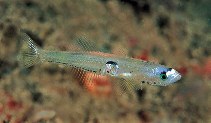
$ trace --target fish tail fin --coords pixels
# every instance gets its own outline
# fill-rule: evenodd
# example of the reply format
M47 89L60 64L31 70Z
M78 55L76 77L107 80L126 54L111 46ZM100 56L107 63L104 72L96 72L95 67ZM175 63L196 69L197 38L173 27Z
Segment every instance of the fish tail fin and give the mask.
M25 33L21 33L20 36L20 49L19 53L17 57L18 60L20 65L23 67L28 67L33 66L33 65L38 63L41 62L40 55L41 50L40 50L31 38Z

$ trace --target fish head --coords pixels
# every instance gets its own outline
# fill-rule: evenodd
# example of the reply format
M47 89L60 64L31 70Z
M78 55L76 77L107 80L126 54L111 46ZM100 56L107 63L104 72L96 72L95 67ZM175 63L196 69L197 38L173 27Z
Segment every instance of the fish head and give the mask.
M148 68L148 72L145 74L147 75L146 80L147 83L153 85L162 86L166 86L176 82L181 79L181 76L179 72L172 68L169 68L162 65L157 65L159 66L155 66L151 69L149 70Z

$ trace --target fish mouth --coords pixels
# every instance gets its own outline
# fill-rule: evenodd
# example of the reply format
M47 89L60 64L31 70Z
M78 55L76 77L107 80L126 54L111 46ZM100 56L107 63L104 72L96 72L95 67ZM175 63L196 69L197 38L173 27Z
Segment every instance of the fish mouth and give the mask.
M179 80L183 77L179 74L177 76L178 81Z
M171 78L168 84L174 83L181 79L182 76L176 71L175 75Z
M177 74L174 79L175 81L176 82L181 79L182 76L178 73Z

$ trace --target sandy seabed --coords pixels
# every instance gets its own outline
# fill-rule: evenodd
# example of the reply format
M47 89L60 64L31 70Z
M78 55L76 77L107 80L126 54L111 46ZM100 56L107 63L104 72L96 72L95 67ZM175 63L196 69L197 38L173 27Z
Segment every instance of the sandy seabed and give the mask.
M210 2L205 0L199 2L195 1L165 0L163 1L151 0L47 0L43 1L31 0L0 0L0 122L5 123L39 122L62 123L206 123L211 122L211 102L210 98L211 88L210 84L211 80L211 27ZM183 76L181 80L176 83L169 86L163 87L144 85L142 90L137 90L130 94L117 95L113 92L119 89L106 84L95 84L91 87L87 85L84 86L80 84L80 80L76 78L70 67L61 67L57 65L49 63L39 64L26 69L20 68L16 59L17 54L20 48L18 38L21 28L42 48L52 50L73 51L72 42L79 37L84 37L93 42L96 46L117 54L125 53L129 56L145 60L154 61L170 66L178 70Z

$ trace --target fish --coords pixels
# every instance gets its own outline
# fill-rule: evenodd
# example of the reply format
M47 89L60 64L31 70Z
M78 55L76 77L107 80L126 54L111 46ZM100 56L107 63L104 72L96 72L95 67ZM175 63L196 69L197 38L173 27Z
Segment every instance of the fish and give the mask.
M182 76L179 72L172 68L167 67L163 65L156 63L133 58L126 56L114 55L116 54L102 52L98 51L59 51L51 51L43 49L36 45L32 39L25 33L21 33L20 38L22 45L18 54L18 60L21 65L25 67L29 67L39 63L47 62L59 64L71 67L72 68L79 69L83 71L93 73L97 75L106 76L123 80L121 83L127 83L127 85L135 87L140 84L145 83L152 85L159 86L166 86L174 83L180 80Z

